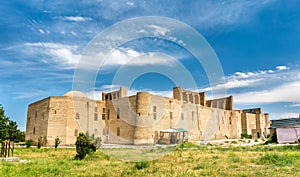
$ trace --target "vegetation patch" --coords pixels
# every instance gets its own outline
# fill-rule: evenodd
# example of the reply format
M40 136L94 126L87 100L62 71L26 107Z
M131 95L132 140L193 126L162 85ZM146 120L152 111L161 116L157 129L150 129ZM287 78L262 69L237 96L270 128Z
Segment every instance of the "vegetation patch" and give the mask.
M176 147L180 149L181 147L181 149L186 148L199 148L199 145L195 144L191 142L185 142L180 144Z
M300 158L300 154L288 153L278 154L280 153L267 153L258 159L258 164L263 165L268 165L283 166L300 165L299 158Z

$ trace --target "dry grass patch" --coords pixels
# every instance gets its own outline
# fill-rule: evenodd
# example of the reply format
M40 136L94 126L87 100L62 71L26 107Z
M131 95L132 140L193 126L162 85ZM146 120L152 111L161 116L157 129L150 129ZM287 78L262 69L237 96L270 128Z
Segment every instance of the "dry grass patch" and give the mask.
M76 153L75 149L37 149L33 148L25 149L15 149L15 156L21 159L30 160L30 163L10 162L6 162L2 161L0 167L0 176L111 176L203 176L300 176L300 146L287 146L283 147L269 146L235 147L230 146L226 147L206 145L189 148L184 147L171 152L161 158L152 161L144 162L131 162L119 160L100 151L89 155L84 160L73 160ZM129 153L135 153L136 149L106 149L105 152L109 152L113 154L117 154L124 156Z

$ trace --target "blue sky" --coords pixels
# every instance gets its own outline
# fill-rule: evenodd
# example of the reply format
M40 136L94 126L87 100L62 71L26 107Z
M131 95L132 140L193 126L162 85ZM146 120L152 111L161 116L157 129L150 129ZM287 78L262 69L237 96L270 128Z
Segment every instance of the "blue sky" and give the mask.
M26 122L26 113L28 104L49 96L59 96L72 89L73 76L81 55L88 44L96 35L117 22L131 18L145 16L161 16L175 19L189 25L203 35L214 50L219 59L224 72L227 95L234 95L235 108L241 108L262 107L264 112L269 112L273 119L283 117L297 117L300 112L300 6L300 1L255 0L251 1L158 1L110 1L106 0L72 1L18 1L0 1L0 103L5 109L7 115L17 122L21 129L25 130ZM200 91L208 91L212 88L219 89L223 87L217 83L210 85L202 67L189 52L177 44L158 38L145 38L129 41L113 51L108 62L99 72L95 85L87 94L96 93L96 97L100 96L99 92L118 87L118 85L110 86L117 71L132 58L146 54L163 53L176 59L191 73ZM171 91L175 83L167 77L158 73L148 73L136 79L130 87L130 94L139 91L147 91L166 96L171 96ZM131 67L139 68L143 65L162 66L170 69L173 65L165 60L156 59L149 61L144 61Z

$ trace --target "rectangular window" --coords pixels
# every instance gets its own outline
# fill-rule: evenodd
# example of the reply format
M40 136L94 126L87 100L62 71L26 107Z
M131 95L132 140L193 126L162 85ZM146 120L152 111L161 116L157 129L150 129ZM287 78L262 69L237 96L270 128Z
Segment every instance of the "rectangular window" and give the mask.
M98 119L98 114L96 112L94 115L94 120L97 121Z
M102 114L102 120L105 120L105 114Z
M156 107L157 106L153 106L153 112L157 112Z
M184 120L184 113L181 113L181 120Z
M104 107L102 110L103 114L105 114L106 110Z
M157 120L155 119L157 119L157 114L155 113L153 113L153 119Z
M37 118L37 111L35 111L35 118Z
M174 113L170 112L170 119L173 119L173 114Z
M107 115L107 120L111 119L110 118L110 110L108 108Z
M96 106L95 108L95 112L98 112L98 108Z

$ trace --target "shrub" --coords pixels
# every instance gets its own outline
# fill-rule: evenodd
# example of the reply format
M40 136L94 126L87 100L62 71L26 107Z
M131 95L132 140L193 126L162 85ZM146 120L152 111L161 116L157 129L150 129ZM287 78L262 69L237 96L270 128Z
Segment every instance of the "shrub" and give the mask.
M141 161L139 162L135 162L135 166L134 167L139 170L141 169L148 168L150 164L149 161Z
M93 134L90 136L87 132L85 135L88 139L90 143L90 150L91 148L94 152L99 148L100 148L102 144L101 143L102 141L100 137L95 137L95 135Z
M258 142L258 139L255 139L254 142Z
M266 145L272 143L277 143L277 137L276 133L275 133L271 134L271 135L268 139L264 144Z
M59 147L58 146L61 142L61 141L58 136L55 138L55 148Z
M87 137L83 134L85 133L79 133L79 136L77 137L75 145L76 145L76 149L77 155L76 153L75 159L79 159L82 160L90 151L90 146L91 146L89 141Z
M252 139L252 135L250 135L246 133L242 133L241 135L241 139L245 138L248 139Z
M32 146L33 142L32 140L26 140L25 143L26 147L29 148Z
M38 139L38 141L37 148L41 148L42 146L42 141L43 139L41 135Z
M178 145L177 144L177 148L198 148L200 147L196 144L189 142L185 142L183 143L182 143Z

